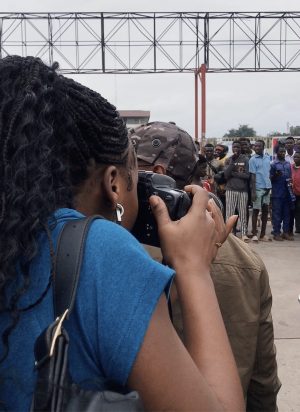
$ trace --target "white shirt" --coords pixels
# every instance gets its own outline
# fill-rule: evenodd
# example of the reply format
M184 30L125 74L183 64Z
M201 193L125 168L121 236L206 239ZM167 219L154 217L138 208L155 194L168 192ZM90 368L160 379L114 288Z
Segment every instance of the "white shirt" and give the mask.
M285 160L291 164L295 163L294 162L293 158L295 151L296 150L293 150L293 154L291 155L289 155L286 151Z

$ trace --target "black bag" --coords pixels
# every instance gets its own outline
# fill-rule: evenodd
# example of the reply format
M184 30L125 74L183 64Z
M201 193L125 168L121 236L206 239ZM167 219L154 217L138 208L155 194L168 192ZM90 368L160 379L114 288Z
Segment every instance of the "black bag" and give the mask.
M53 282L54 311L56 319L36 340L34 351L36 360L35 364L38 375L30 411L72 412L83 411L93 412L106 411L142 411L143 409L141 401L137 392L132 392L125 394L112 391L100 391L84 390L71 381L68 371L68 356L69 338L67 332L63 327L64 321L71 313L75 299L80 272L86 236L92 221L96 218L101 218L101 216L94 216L70 221L65 224L59 236L55 262L55 274Z

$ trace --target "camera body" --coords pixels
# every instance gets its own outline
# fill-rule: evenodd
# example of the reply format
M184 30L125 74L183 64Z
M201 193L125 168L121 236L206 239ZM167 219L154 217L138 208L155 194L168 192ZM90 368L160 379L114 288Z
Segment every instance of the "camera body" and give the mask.
M139 205L138 215L134 226L131 232L141 243L159 247L160 245L157 225L149 203L149 197L152 195L156 195L162 198L166 205L171 219L173 220L177 220L183 217L187 212L191 205L191 197L185 192L176 188L176 184L175 180L168 176L146 171L139 171L138 176L138 184L137 186Z

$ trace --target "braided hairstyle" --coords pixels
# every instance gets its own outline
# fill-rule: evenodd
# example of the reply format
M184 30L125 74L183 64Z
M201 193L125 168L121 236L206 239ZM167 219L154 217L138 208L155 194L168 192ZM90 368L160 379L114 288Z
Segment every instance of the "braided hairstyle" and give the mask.
M58 63L53 64L50 68L37 58L29 57L10 56L0 60L0 252L0 313L8 310L13 318L17 319L17 301L29 286L29 264L38 251L37 236L40 231L46 229L50 217L58 207L72 207L73 189L87 178L88 173L87 168L91 158L98 164L113 164L125 166L128 158L128 140L126 128L115 108L100 95L76 82L57 73ZM7 302L5 298L5 289L16 278L16 262L20 264L23 277L23 285Z

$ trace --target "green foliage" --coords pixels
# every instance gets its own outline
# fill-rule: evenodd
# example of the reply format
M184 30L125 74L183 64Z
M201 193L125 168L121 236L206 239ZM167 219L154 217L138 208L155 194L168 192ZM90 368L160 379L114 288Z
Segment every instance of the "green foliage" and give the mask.
M231 129L223 136L226 137L230 137L234 138L243 137L252 137L256 136L256 132L252 127L248 127L250 126L245 124L244 125L240 125L238 129Z

